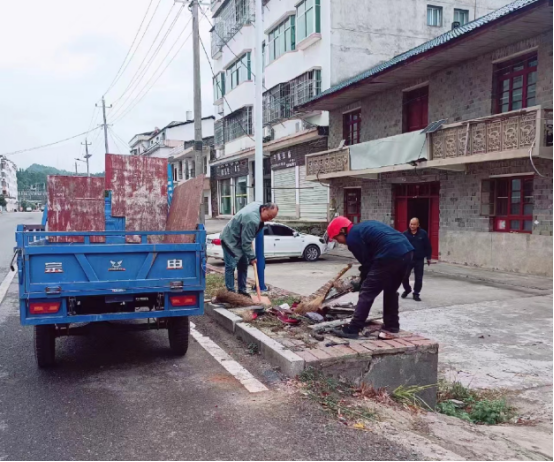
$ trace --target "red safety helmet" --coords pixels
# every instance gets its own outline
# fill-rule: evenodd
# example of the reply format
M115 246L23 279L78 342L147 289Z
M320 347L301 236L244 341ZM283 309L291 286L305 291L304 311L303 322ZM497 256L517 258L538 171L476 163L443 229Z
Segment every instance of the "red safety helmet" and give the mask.
M327 231L327 237L328 241L332 241L334 238L340 234L343 228L349 228L353 223L347 218L343 216L338 216L331 221L328 226Z

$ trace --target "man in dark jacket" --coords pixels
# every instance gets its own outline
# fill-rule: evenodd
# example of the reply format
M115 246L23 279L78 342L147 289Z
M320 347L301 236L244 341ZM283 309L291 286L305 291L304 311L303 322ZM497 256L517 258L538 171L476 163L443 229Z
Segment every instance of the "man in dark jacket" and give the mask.
M278 206L272 203L264 204L260 202L254 202L249 204L239 211L226 225L220 235L221 242L223 250L225 267L225 282L227 290L234 292L235 288L234 272L237 268L238 292L243 295L249 296L246 285L248 265L256 263L256 256L252 247L252 243L258 232L262 230L265 222L273 220L277 216L278 210Z
M409 229L403 232L414 248L414 256L409 268L402 282L404 290L401 298L406 298L412 291L409 280L412 269L414 270L415 281L413 293L413 299L418 302L421 301L420 294L422 287L422 283L424 271L424 259L427 259L427 264L430 265L431 261L432 250L429 238L427 232L420 228L420 223L418 218L412 218L409 225Z
M398 299L398 289L411 262L413 248L403 234L380 222L371 220L354 225L345 217L340 216L331 221L328 227L327 234L329 240L333 240L346 245L360 263L361 285L358 303L352 320L350 324L334 331L336 335L348 338L356 338L364 327L372 305L376 297L383 291L383 326L379 338L389 338L395 333L399 332Z

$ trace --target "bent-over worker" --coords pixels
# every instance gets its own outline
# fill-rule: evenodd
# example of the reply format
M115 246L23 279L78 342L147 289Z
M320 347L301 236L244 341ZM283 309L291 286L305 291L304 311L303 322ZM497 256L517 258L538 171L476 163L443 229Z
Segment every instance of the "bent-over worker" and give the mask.
M391 338L400 330L398 313L399 308L397 291L412 260L413 248L404 235L385 224L374 220L365 221L355 225L345 217L339 216L332 220L327 229L328 240L333 240L346 245L360 263L360 279L361 283L358 303L352 320L349 325L333 330L336 335L347 338L356 338L364 327L372 305L376 297L383 291L383 324L379 338Z
M422 284L424 271L424 259L427 259L427 264L430 265L431 261L432 250L429 238L427 232L420 228L420 224L419 219L414 217L410 220L409 229L403 232L414 248L414 254L413 259L405 276L403 282L404 291L401 296L405 299L412 291L409 281L410 274L413 268L415 280L413 294L413 299L418 302L421 301L420 294L422 288Z
M234 275L235 269L237 269L238 293L243 295L250 296L247 291L247 275L248 265L256 263L256 256L252 248L252 243L256 236L263 228L265 222L273 220L277 216L278 210L278 205L271 203L263 204L260 202L254 202L249 204L239 211L226 225L220 235L221 242L224 256L225 272L225 282L227 290L235 292L235 280Z

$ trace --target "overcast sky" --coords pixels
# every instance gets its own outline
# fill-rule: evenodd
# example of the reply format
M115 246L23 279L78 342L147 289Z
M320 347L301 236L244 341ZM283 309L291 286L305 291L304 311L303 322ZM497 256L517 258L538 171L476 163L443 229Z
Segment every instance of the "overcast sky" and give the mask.
M1 0L0 15L3 19L0 33L0 154L50 143L86 131L90 126L95 104L109 87L126 56L151 0L23 0L15 1ZM193 110L192 83L192 46L190 13L187 7L182 10L172 31L152 62L146 65L182 6L171 0L152 0L150 9L137 40L139 41L149 19L153 16L150 26L128 67L106 97L107 104L114 104L114 108L108 110L108 122L116 120L112 130L124 141L109 139L111 153L128 152L128 142L134 134L161 127L173 120L185 120L187 110ZM75 170L75 159L84 153L84 136L52 147L10 156L20 169L39 163L69 170ZM207 60L201 48L203 116L213 115L211 71ZM87 136L92 143L91 172L104 171L102 132L98 131ZM157 76L187 37L189 37L176 58L142 100L120 120L116 119L152 85L156 77L147 83L153 74ZM122 97L169 13L169 17L143 66L146 71ZM210 53L209 22L200 13L201 38ZM101 122L101 114L98 109L94 114L93 126ZM79 163L79 171L85 171L85 165ZM159 2L156 14L152 15Z

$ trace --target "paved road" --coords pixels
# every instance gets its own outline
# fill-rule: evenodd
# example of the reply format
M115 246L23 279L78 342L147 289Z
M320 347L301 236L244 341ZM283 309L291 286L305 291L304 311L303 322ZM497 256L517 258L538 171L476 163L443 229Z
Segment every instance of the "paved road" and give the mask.
M269 388L266 392L251 394L194 340L185 359L169 355L165 332L148 332L120 335L99 329L96 336L58 339L58 366L48 372L36 369L32 348L32 329L19 324L17 306L17 283L15 279L0 307L0 460L159 460L166 459L189 460L291 460L295 459L378 460L407 459L416 457L375 434L351 430L329 419L320 409L290 390L275 371L257 357L249 357L244 346L202 317L195 319L198 329L213 339ZM0 215L0 231L4 239L0 245L0 263L3 269L8 264L13 243L12 237L17 221L34 222L40 214Z

